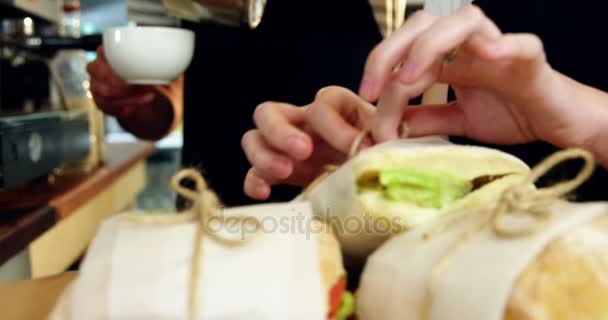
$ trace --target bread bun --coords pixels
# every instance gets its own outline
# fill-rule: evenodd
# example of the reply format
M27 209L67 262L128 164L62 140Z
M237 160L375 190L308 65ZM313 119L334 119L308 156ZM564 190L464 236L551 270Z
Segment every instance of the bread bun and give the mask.
M341 305L343 296L346 289L346 273L343 266L342 256L339 243L328 224L315 220L313 223L313 230L317 231L318 252L319 256L321 277L327 295L328 307L328 319L333 320L334 316Z
M577 227L554 241L520 274L509 299L504 320L560 320L583 319L601 320L608 315L608 217L604 216L584 225Z

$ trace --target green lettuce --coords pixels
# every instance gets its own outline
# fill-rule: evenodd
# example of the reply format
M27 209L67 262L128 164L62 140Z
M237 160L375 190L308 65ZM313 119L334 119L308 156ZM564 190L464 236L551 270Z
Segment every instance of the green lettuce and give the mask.
M409 168L401 168L380 171L378 177L378 181L385 197L390 200L414 204L420 207L440 209L462 198L473 190L473 184L470 180L464 179L450 173L433 170L429 170Z
M339 320L345 320L347 319L354 313L355 303L353 295L349 292L345 291L342 298L342 302L340 307L336 314L336 319Z

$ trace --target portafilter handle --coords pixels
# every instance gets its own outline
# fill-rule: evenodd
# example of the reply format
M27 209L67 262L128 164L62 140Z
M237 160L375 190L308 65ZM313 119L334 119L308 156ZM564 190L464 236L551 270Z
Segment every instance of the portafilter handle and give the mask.
M87 51L95 51L102 43L102 35L88 35L77 38L49 37L30 37L14 39L0 39L0 46L7 46L21 49L29 51L33 51L45 56L51 56L58 51L68 49L79 49Z

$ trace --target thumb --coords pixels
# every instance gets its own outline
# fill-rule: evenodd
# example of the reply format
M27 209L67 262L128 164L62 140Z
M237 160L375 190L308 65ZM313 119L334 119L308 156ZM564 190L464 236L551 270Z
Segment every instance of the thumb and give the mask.
M409 135L413 137L436 135L463 136L466 132L465 127L466 123L462 109L457 106L456 101L448 104L434 105L423 105L410 107L406 109L403 119L409 130Z

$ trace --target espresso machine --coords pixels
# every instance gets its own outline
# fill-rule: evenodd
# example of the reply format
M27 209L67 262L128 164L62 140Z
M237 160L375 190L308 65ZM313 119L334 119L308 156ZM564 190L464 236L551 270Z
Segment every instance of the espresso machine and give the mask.
M52 23L4 5L0 1L0 152L0 190L11 188L48 175L59 168L82 160L91 154L91 119L90 110L73 106L80 100L71 99L70 92L74 91L64 79L76 76L81 78L71 82L85 87L83 92L88 92L88 79L85 73L72 75L70 67L75 62L83 63L82 60L65 58L58 63L57 57L63 50L72 49L90 50L94 50L101 42L101 38L97 36L73 38L59 37L51 33L37 32L37 25L50 29ZM81 101L92 103L89 92ZM82 64L77 69L82 70Z

